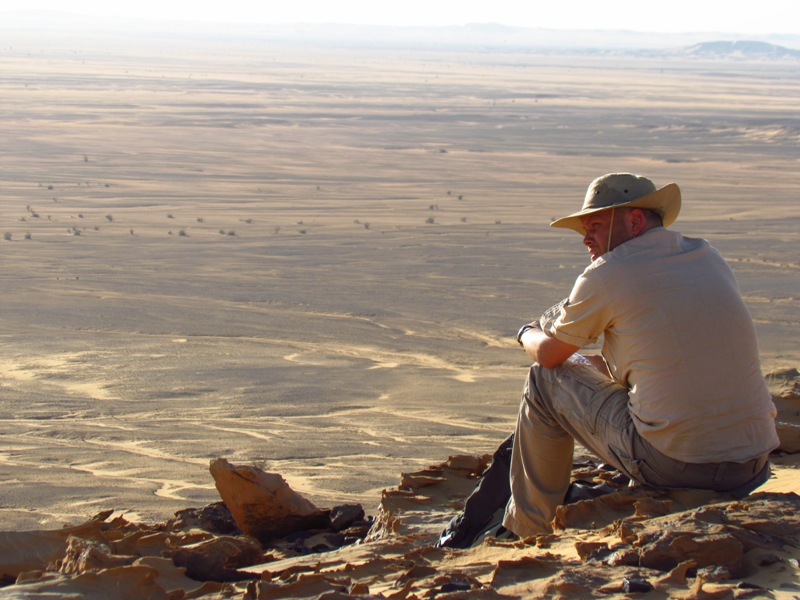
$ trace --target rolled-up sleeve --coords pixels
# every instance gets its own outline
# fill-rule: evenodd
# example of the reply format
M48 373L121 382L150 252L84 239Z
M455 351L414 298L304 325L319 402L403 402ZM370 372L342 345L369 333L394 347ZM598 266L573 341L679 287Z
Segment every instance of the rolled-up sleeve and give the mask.
M611 316L608 300L603 289L603 282L596 270L590 267L577 279L568 299L561 307L560 313L549 325L547 334L559 340L577 347L583 347L597 342L600 336L610 325Z

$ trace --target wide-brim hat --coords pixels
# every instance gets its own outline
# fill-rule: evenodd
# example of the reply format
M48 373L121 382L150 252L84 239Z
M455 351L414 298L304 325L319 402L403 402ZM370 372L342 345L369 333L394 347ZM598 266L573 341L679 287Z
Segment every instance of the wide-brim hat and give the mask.
M585 230L580 219L587 215L614 207L639 208L652 210L660 214L664 227L668 226L676 221L681 205L681 193L677 184L670 183L658 189L650 179L629 173L612 173L597 178L589 185L581 211L553 221L550 226L572 229L583 235Z

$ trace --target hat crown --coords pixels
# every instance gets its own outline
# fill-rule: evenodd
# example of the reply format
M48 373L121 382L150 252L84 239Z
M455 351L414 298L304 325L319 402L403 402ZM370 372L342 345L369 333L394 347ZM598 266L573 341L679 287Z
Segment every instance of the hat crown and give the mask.
M590 214L619 206L644 209L653 211L660 214L664 228L670 225L677 219L681 205L681 193L677 184L670 183L659 189L647 178L628 173L612 173L597 178L589 185L582 208L579 212L552 221L551 226L571 229L583 235L585 234L582 218Z
M632 202L656 191L656 187L652 181L647 178L627 173L614 173L597 178L590 184L585 197L582 212L587 210L594 211Z

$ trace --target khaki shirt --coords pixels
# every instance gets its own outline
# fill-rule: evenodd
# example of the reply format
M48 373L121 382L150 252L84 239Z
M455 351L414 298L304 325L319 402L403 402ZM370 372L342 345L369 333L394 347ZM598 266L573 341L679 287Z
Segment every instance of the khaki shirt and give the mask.
M639 433L663 454L685 462L744 462L773 450L779 444L774 423L776 411L761 370L754 325L729 266L706 240L688 238L664 228L657 228L624 243L593 262L577 280L569 298L547 332L559 340L581 347L594 343L603 335L602 353L614 378L630 390L630 411Z

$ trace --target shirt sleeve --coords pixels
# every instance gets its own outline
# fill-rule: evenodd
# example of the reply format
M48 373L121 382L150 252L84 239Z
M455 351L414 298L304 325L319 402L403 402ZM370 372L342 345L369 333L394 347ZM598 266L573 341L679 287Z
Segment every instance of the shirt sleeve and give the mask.
M600 336L610 325L611 316L609 306L608 296L603 289L602 280L598 275L597 270L590 267L577 279L568 299L561 307L560 313L549 325L547 334L561 341L581 348L597 342Z
M568 302L569 298L565 298L553 306L552 306L543 313L539 320L540 326L545 334L552 337L552 326L555 320L561 313L563 306Z

